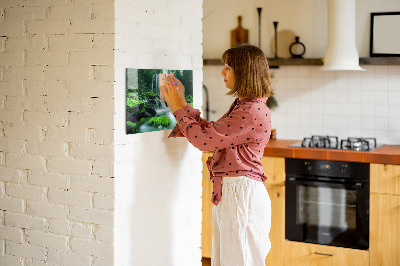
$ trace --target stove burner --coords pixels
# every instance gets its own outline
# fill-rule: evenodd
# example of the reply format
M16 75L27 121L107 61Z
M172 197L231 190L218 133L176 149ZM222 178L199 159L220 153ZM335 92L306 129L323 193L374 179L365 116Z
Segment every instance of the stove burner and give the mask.
M345 139L341 140L341 149L349 150L364 151L368 151L372 149L375 149L377 146L376 138L347 138L349 139Z
M338 137L334 136L320 136L314 135L310 138L304 138L302 142L301 147L316 148L327 148L338 149Z
M372 138L350 137L346 139L341 139L339 147L339 141L337 136L322 136L314 135L310 138L304 138L302 142L300 142L290 145L294 147L315 148L336 149L348 150L361 151L370 151L378 147L377 145L376 138Z

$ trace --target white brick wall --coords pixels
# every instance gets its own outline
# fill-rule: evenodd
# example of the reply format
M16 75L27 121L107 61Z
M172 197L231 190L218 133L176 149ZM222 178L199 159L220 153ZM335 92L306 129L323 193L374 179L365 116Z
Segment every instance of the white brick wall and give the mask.
M44 261L46 258L46 249L43 247L36 246L25 243L21 244L13 241L6 241L5 244L5 254L9 256L13 256L16 258L33 259L39 261Z
M112 265L113 257L114 176L113 122L114 107L114 0L1 0L0 5L0 102L0 265Z
M83 265L87 266L91 265L91 260L92 262L91 256L82 254L80 253L69 252L65 252L54 250L49 250L48 255L48 261L51 263L63 265Z
M201 206L201 152L191 147L184 139L167 139L167 131L129 136L125 134L125 67L145 68L193 69L195 107L201 107L202 61L202 0L159 0L155 1L99 0L1 0L0 6L0 140L0 264L11 265L133 265L201 265L200 240ZM118 183L114 194L114 176ZM114 237L114 226L118 233ZM117 254L114 258L114 244ZM189 215L187 204L191 206Z

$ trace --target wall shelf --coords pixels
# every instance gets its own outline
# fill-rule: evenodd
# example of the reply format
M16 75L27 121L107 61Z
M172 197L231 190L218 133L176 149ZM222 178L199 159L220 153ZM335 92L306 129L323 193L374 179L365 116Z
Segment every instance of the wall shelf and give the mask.
M272 58L268 58L268 63L271 68L278 67L282 65L322 65L322 59L320 58L277 58L279 59ZM203 63L204 66L209 65L222 65L222 63L220 59L205 59L204 58Z
M323 65L323 58L279 58L277 59L273 58L269 58L268 61L271 68L276 68L280 66L307 65ZM360 65L400 65L400 57L368 57L359 59ZM222 65L221 59L203 59L203 66L209 65L207 66L218 65Z
M322 58L279 58L277 59L273 58L269 58L268 61L271 68L275 67L292 65L323 65Z
M363 65L400 65L400 57L369 57L365 58L360 58L360 64Z

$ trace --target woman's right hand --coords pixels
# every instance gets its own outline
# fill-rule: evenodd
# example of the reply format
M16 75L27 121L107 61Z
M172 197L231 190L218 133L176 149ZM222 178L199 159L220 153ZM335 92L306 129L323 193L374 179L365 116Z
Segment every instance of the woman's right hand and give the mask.
M179 88L178 91L179 102L182 107L185 108L187 104L186 100L185 99L185 89L183 85L180 80L173 76L171 76L167 77L173 82L176 82L176 86Z

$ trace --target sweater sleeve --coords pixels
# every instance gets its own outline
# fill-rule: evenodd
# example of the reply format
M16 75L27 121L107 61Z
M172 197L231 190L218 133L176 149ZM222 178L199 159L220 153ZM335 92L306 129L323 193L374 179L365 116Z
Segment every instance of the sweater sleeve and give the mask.
M197 121L191 117L183 110L179 109L174 114L179 126L180 132L188 139L191 144L202 151L208 151L232 147L252 141L250 137L256 126L262 126L262 124L258 125L254 116L249 109L235 109L228 115L215 122L210 123L206 126L202 125Z
M200 111L197 109L195 109L188 104L187 104L184 110L185 114L190 117L194 119L196 121L203 127L207 126L209 123L208 121L200 117ZM177 124L172 131L168 137L185 137L180 130L179 125Z

